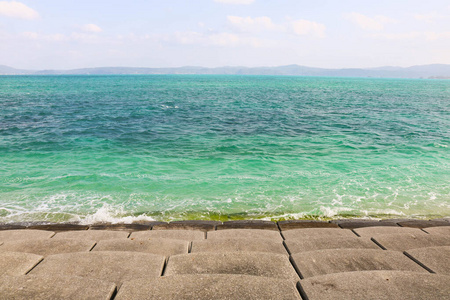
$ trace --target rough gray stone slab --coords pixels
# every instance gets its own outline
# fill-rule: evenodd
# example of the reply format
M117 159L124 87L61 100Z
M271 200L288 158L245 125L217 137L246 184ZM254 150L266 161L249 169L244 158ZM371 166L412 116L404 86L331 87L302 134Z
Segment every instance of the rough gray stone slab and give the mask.
M298 270L304 278L334 273L359 271L378 270L396 270L422 272L427 272L426 270L400 252L394 251L386 251L371 249L333 249L331 250L320 250L293 254L292 257Z
M145 240L143 239L135 239L126 239L104 240L98 242L93 251L129 251L150 253L167 256L179 254L183 254L188 253L190 243L187 241L173 239L155 238Z
M115 239L125 239L129 236L129 232L121 231L96 230L89 230L85 231L74 231L58 232L52 239L70 239L91 240L98 241L102 240Z
M282 237L278 231L267 230L257 229L226 229L228 230L212 231L207 233L207 239L220 239L241 238L250 239L255 238L257 239L262 238L267 239L271 239L275 241L282 241Z
M410 272L394 271L365 271L363 272L353 272L327 275L309 278L301 281L300 284L307 297L303 299L316 300L341 300L354 299L377 300L418 300L433 299L446 300L450 299L450 276Z
M272 239L260 239L235 238L231 239L209 239L201 241L193 241L192 244L191 253L202 252L240 252L242 251L247 252L251 251L258 252L263 252L283 254L288 255L286 250L282 243L281 238L279 241L275 241Z
M441 235L423 234L389 234L385 235L378 235L372 238L375 242L384 248L388 250L404 251L410 249L427 247L442 246L450 246L450 236Z
M436 234L438 234L450 236L450 227L448 226L442 226L438 227L435 227L423 228L427 233L435 235Z
M26 227L26 225L20 224L2 224L4 223L0 224L0 231L4 230L8 230L25 229Z
M161 275L165 259L164 256L147 253L114 251L100 251L96 252L82 252L52 255L45 258L45 260L33 269L29 274L36 275L40 275L51 274L56 276L60 275L75 276L94 278L119 284L125 280L135 279L147 277L156 277Z
M367 227L380 226L398 226L396 222L390 222L384 221L386 222L381 222L377 220L356 219L348 219L346 220L338 220L332 221L330 222L334 222L344 229L351 229Z
M95 279L91 279L71 276L54 276L50 274L49 275L37 276L28 275L26 276L8 276L0 277L0 299L21 299L25 300L34 299L44 300L65 299L78 300L91 299L99 299L110 300L116 288L116 284Z
M42 239L47 239L52 237L55 233L50 231L35 230L29 229L20 229L16 230L10 230L0 231L0 240L4 242L8 241L21 240Z
M60 231L69 231L82 230L86 230L90 227L87 225L76 224L66 223L53 223L49 224L38 224L28 225L27 228L30 229L46 230L51 231L57 232Z
M146 239L161 238L176 239L189 241L196 240L200 240L205 239L205 234L203 231L193 230L153 230L151 231L147 231L133 232L130 237L130 239Z
M303 229L295 229L281 232L286 240L292 239L293 240L303 240L312 237L357 237L352 231L347 229L333 228L307 228Z
M445 275L450 275L450 246L442 246L440 247L433 247L413 249L406 251L406 254L414 260L419 262L432 272Z
M66 239L42 239L38 240L22 240L6 242L1 248L0 246L0 252L6 252L4 251L15 252L20 252L31 253L40 255L45 256L62 253L77 252L88 251L95 245L95 241L84 240Z
M377 235L386 234L417 234L421 235L426 233L421 230L417 228L401 227L377 226L376 227L372 227L358 228L353 230L360 236L363 237L372 237Z
M255 220L240 220L236 221L231 221L223 222L223 224L215 226L217 230L228 229L258 229L273 230L277 230L278 232L278 227L276 223L271 221Z
M29 253L11 252L0 252L0 275L13 275L11 276L23 275L30 271L34 267L44 258L39 255Z
M398 222L398 223L400 226L405 227L424 228L428 227L441 226L450 226L450 222L445 221L441 221L429 220L430 221L424 220L408 220L410 221Z
M195 253L171 256L165 271L164 276L187 274L235 274L261 276L297 281L299 278L286 255L267 253L244 252L212 253L205 252L201 253Z
M285 243L288 249L291 254L295 253L329 249L377 249L381 250L381 248L368 238L348 237L323 237L317 236L319 237L312 237L307 239L299 240L286 240Z
M126 224L120 223L116 224L106 223L100 223L98 224L94 224L90 226L90 230L108 230L121 231L125 231L129 232L134 231L151 230L152 226L153 225L147 224Z
M152 227L157 225L166 224L168 223L166 222L156 221L152 221L138 220L140 221L135 221L131 224L135 224L148 225Z
M191 220L186 220L188 221L177 221L171 222L167 224L162 224L153 226L153 230L180 230L178 229L185 230L195 230L208 231L215 230L216 226L222 224L222 222L216 221Z
M142 279L125 282L119 291L115 299L117 300L134 299L158 299L189 300L194 299L203 300L216 299L227 299L231 300L240 299L250 299L257 300L261 299L286 300L301 300L300 296L293 283L289 281L263 277L240 275L225 275L186 275L168 276L152 279Z
M308 228L340 228L337 224L329 222L320 221L302 220L288 220L286 221L279 221L278 224L279 227L282 231L287 230L293 229Z

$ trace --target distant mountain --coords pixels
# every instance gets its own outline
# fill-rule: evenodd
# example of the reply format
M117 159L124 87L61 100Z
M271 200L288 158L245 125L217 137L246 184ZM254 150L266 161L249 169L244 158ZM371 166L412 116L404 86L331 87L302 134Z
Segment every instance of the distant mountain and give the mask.
M43 70L35 71L15 69L7 66L0 66L0 75L102 75L143 74L200 74L233 75L276 75L299 76L320 76L343 77L364 77L387 78L450 78L450 65L442 64L432 64L428 65L414 66L405 68L388 66L375 68L355 68L333 69L316 68L296 65L291 65L272 67L224 67L210 68L194 66L188 66L172 68L145 68L123 67L111 67L89 68L66 70Z

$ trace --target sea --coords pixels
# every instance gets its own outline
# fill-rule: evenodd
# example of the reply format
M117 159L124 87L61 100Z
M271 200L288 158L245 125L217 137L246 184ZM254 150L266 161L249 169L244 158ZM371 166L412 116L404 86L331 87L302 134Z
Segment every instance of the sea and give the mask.
M29 222L80 222L84 224L99 222L130 222L142 220L218 220L261 219L265 220L363 218L425 218L450 216L450 80L214 75L164 75L62 76L0 76L0 223Z

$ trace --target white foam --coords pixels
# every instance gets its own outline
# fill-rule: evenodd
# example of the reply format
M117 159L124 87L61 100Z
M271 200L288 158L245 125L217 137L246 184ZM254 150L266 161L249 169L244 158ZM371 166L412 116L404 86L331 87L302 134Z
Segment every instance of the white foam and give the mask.
M137 216L125 216L124 217L125 213L122 208L115 208L107 204L105 204L93 214L81 217L78 221L82 224L86 224L101 223L105 222L110 223L122 223L129 224L135 221L156 221L153 218L144 214Z

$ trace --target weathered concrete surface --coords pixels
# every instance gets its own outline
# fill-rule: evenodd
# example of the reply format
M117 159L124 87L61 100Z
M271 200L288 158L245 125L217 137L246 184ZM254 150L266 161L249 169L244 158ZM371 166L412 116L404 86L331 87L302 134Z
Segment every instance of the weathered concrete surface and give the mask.
M17 230L8 230L0 231L0 241L6 242L7 241L21 240L42 239L47 239L52 237L55 233L56 232L39 230L23 229L19 229Z
M27 225L27 229L32 229L45 230L58 232L59 231L66 231L85 230L90 229L88 225L75 224L69 223L52 223L48 224L33 224Z
M192 244L191 253L204 252L250 252L263 252L283 254L288 255L286 250L282 243L281 239L277 241L273 239L263 239L233 238L231 239L209 239L201 241L193 241Z
M282 231L287 230L293 229L310 228L340 228L337 224L329 222L320 221L300 220L288 220L286 221L279 221L278 224L279 227Z
M126 239L104 240L98 242L93 251L129 251L151 253L166 256L188 253L190 243L187 241L172 239L156 238L152 238L147 240L141 239Z
M339 227L346 229L351 229L367 227L380 226L397 226L399 225L395 222L391 222L385 221L386 222L381 222L377 220L357 219L345 219L341 220L332 220L331 222L339 225Z
M27 253L13 252L0 252L0 275L13 275L11 276L23 275L30 271L34 267L44 258L39 255Z
M287 256L279 254L250 252L220 253L210 253L204 252L202 253L196 253L171 256L165 271L164 276L187 274L234 274L262 276L295 281L299 279Z
M389 234L387 235L379 235L372 238L375 241L380 245L386 249L389 250L403 251L416 248L430 247L437 246L450 246L450 236L439 235L425 234Z
M450 276L410 272L394 271L366 271L364 272L354 272L334 274L309 278L301 281L300 284L307 297L304 299L315 300L341 300L354 299L377 300L424 300L433 299L446 300L450 299Z
M151 230L152 226L151 224L126 224L120 223L116 224L106 223L98 223L100 224L95 224L90 226L90 230L104 230L121 231L125 231L129 232L134 231Z
M403 227L409 227L422 228L438 226L450 226L450 222L449 222L442 220L441 221L437 220L428 220L430 221L424 220L407 220L409 221L399 222L398 223L399 225Z
M435 235L436 234L438 234L450 236L450 227L448 226L443 226L439 227L433 227L423 228L427 233Z
M322 237L318 236L316 237L311 237L307 239L299 240L286 240L285 243L288 249L291 254L302 252L306 252L310 251L330 249L377 249L381 250L382 249L369 239L368 238L348 237Z
M310 237L315 237L319 236L324 237L357 237L352 231L347 229L331 228L307 228L303 229L295 229L281 232L286 240L290 239L295 240L302 240L306 239Z
M115 299L117 300L140 299L160 299L187 300L196 299L200 300L219 299L227 299L231 300L242 299L295 300L301 300L300 296L293 283L289 281L263 277L240 275L178 275L174 276L168 276L152 279L143 279L125 282L119 291Z
M4 251L15 252L20 252L31 253L46 256L54 254L74 252L79 252L88 251L95 245L95 241L84 240L66 239L42 239L38 240L22 240L6 242L3 246L0 247L0 252L6 252Z
M354 229L355 232L362 237L372 237L377 235L386 234L417 234L421 235L422 234L426 234L425 232L417 228L403 227L376 226L374 227L367 227Z
M146 231L134 232L130 235L130 239L144 239L163 238L176 239L188 241L201 240L205 239L205 234L203 231L191 230L154 230L150 231Z
M65 299L78 300L91 299L102 299L107 300L111 298L116 288L116 284L95 279L91 279L71 276L55 276L48 274L49 275L35 276L31 275L23 276L8 276L0 277L0 299L21 299L25 300L34 299L44 300Z
M33 275L40 275L51 274L56 276L61 275L76 276L92 278L113 282L119 285L125 280L160 276L165 260L164 256L146 253L113 251L74 253L51 255L45 259L29 273Z
M213 231L207 233L207 239L222 239L243 238L247 239L260 238L271 239L275 241L283 241L279 231L266 230L260 229L225 229L227 230Z
M163 224L161 224L153 226L153 230L180 230L178 229L185 230L195 230L208 231L215 230L216 226L222 224L222 222L216 221L211 221L193 220L189 220L187 221L174 221L169 223Z
M396 270L420 272L427 272L426 270L400 252L394 251L386 251L370 249L336 249L334 250L320 250L293 254L292 257L299 271L304 278L334 273L358 271L379 270Z
M85 231L76 231L58 232L52 239L67 239L92 240L96 241L112 239L125 239L129 236L129 232L123 231L96 230L89 230Z
M423 265L432 272L444 275L450 275L450 246L442 246L440 247L433 247L413 249L406 251L406 254L413 259Z
M276 223L271 221L255 220L240 220L236 221L231 221L223 222L223 224L215 226L217 230L228 229L255 229L274 230L278 230L278 227Z

